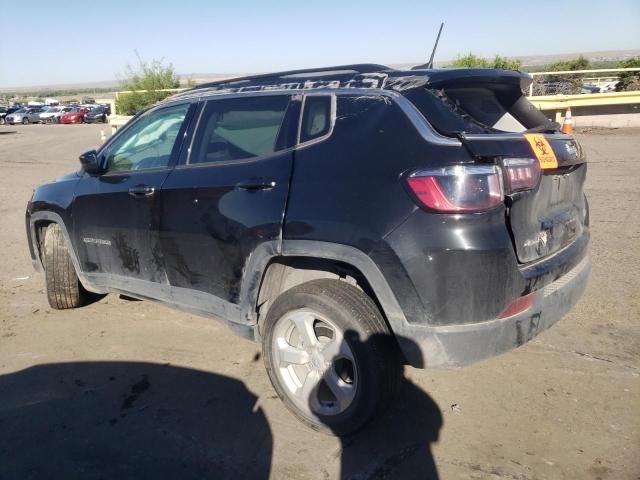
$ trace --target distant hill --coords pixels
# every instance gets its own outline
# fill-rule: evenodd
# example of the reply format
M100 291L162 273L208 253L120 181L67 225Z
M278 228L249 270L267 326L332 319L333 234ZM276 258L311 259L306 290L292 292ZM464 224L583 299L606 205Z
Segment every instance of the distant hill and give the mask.
M582 55L594 63L622 61L635 56L640 56L640 49L633 49L629 50L619 50L588 52L579 52L560 54L517 56L507 57L521 60L525 71L529 67L534 71L545 65L560 61L573 59ZM101 92L113 91L117 90L118 80L105 80L101 81L78 83L70 83L50 85L39 85L16 87L0 87L0 94L8 92L22 94L36 94L47 95L47 91L76 90L80 93ZM193 73L189 74L180 74L181 79L186 82L189 78L198 83L203 83L246 75L250 73ZM424 58L411 63L397 64L389 64L395 68L405 68L424 63ZM443 67L450 63L452 59L434 62L436 67Z

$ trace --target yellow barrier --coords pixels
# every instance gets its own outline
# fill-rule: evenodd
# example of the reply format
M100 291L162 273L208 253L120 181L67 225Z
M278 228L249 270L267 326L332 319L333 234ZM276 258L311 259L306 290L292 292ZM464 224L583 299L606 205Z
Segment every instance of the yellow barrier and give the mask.
M640 91L624 91L622 92L616 92L589 94L569 95L553 95L528 97L529 101L538 109L547 111L552 110L556 111L555 120L560 122L565 112L568 107L592 107L614 105L640 104Z

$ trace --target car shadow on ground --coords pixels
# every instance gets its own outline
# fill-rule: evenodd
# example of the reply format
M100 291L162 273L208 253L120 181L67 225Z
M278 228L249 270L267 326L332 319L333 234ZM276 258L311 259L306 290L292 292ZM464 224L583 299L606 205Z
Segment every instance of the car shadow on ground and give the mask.
M0 479L147 479L270 479L273 443L273 433L256 397L240 381L220 375L167 365L130 362L78 362L36 366L0 377ZM390 478L423 479L438 478L429 445L437 439L442 422L440 411L431 398L406 379L399 399L388 413L355 435L341 439L340 478L377 479ZM307 428L300 425L302 439Z
M340 480L349 480L374 479L433 480L439 478L431 447L438 440L443 421L441 410L431 397L403 375L397 398L393 399L389 410L376 418L355 434L341 438ZM415 352L420 352L417 346L411 339L386 335L370 335L365 341L361 341L357 332L349 330L344 333L344 338L348 340L348 347L354 352L360 349L364 351L378 350L397 353L397 341L401 340L406 347ZM389 356L385 365L396 363Z
M384 479L423 480L434 480L439 478L434 457L431 448L431 444L437 442L443 421L440 409L431 397L406 378L401 387L400 396L389 411L381 418L375 421L354 435L342 439L341 468L340 480L380 480Z
M76 363L41 365L0 377L0 479L195 479L244 478L267 479L270 471L273 439L266 417L256 405L257 398L240 381L216 374L166 365L128 362L80 362Z

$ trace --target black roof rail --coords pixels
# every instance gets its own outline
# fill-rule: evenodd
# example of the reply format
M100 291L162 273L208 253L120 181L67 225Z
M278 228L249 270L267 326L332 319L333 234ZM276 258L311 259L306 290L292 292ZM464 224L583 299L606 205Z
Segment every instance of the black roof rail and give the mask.
M388 66L376 64L352 64L319 68L293 70L233 78L200 84L189 90L190 91L227 85L234 86L238 84L255 82L260 83L271 80L297 79L302 81L307 75L311 78L316 79L346 75L363 74L392 70Z

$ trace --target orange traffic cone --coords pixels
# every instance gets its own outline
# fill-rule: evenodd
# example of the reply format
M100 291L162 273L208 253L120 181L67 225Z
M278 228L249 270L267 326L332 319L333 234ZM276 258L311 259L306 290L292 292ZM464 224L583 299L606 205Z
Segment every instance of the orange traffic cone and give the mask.
M563 133L568 134L573 134L574 132L574 125L573 121L570 107L568 107L565 115L563 124L561 130Z

